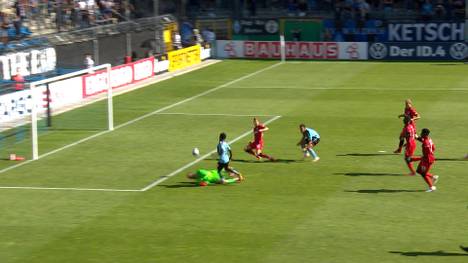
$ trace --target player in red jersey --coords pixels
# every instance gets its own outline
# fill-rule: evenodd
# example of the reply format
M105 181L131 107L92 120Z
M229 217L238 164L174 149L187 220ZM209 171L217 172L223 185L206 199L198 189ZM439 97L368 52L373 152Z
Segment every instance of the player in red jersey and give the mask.
M411 121L411 119L409 116L405 116L403 120L405 126L404 126L402 134L400 136L400 140L406 140L405 155L405 160L410 171L410 175L415 175L416 173L413 166L412 161L413 163L413 157L416 147L416 131L414 125Z
M435 184L437 183L439 177L437 175L433 175L429 173L431 168L435 161L434 150L435 152L435 147L432 140L429 136L430 132L429 129L424 128L421 132L421 136L416 139L422 142L422 149L423 157L415 157L411 159L414 161L420 161L418 166L417 171L423 178L426 182L430 188L425 192L431 192L436 190Z
M253 118L253 122L254 128L253 127L254 140L250 142L249 143L245 148L245 152L251 154L257 158L257 159L266 158L271 161L275 160L273 157L263 153L262 151L264 146L263 133L268 130L269 130L269 128L259 122L260 121L256 118L257 117Z
M413 125L415 130L416 130L416 126L415 121L420 118L420 116L413 106L412 102L409 98L405 100L405 105L404 114L399 115L398 117L400 118L408 116L410 117L410 121ZM398 148L393 152L396 153L401 153L403 145L404 145L404 137L402 138L401 134L404 134L405 130L404 126L403 130L400 135L399 140L399 144Z

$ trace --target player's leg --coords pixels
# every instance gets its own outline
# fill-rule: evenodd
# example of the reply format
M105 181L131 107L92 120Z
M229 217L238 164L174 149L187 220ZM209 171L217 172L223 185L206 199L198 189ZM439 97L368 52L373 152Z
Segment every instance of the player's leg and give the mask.
M401 153L403 145L404 145L404 139L405 129L404 127L401 133L400 132L399 141L398 148L393 152L395 153L399 153L397 154Z
M222 174L222 170L225 169L226 169L227 165L228 164L218 162L217 171L220 177L220 179L221 183L224 179L224 176Z
M232 167L231 168L228 164L225 168L226 171L229 172L230 175L231 173L236 175L238 176L242 174L236 170Z
M190 179L197 179L197 174L195 173L189 173L188 175L187 173L187 178Z
M307 150L312 157L313 157L313 161L318 161L320 158L314 150L313 148L319 143L320 139L313 139L313 140L309 142Z
M398 148L393 152L396 153L398 154L401 153L403 145L404 145L404 139L400 137L399 142Z
M416 145L407 145L406 149L405 150L405 161L410 171L410 174L408 175L415 175L416 173L413 166L413 155L416 148Z
M257 147L257 152L258 156L263 157L261 158L265 158L271 161L272 161L276 160L271 156L264 153L263 152L263 144L258 144Z
M415 170L412 161L413 163L411 156L405 156L405 161L410 171L409 175L413 176L417 173L416 172Z
M255 151L255 146L253 142L249 142L249 143L244 149L245 152L252 155L258 159L260 159L260 158L256 152Z
M399 142L398 147L394 152L395 153L401 153L403 145L404 145L405 138L404 134L405 136L405 129L404 126L400 134L399 138Z
M433 191L436 189L434 185L433 184L432 175L430 174L428 174L429 167L428 163L423 160L423 161L420 162L417 169L417 173L419 173L423 178L429 187L430 188L426 191L429 192Z
M432 167L433 163L429 163L427 166L426 175L427 177L431 178L432 184L434 185L438 182L439 176L437 175L433 175L430 171Z

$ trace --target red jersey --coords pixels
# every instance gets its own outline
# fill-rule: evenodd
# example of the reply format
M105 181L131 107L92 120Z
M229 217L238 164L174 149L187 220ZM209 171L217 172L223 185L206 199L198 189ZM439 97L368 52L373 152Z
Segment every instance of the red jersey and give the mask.
M408 144L415 144L415 140L416 130L414 124L415 123L409 123L404 127L403 132L404 136Z
M405 116L409 116L412 119L419 115L418 114L414 107L405 107L405 111L404 112Z
M254 142L257 143L263 143L263 132L259 130L265 129L264 128L266 127L262 124L260 124L255 127L254 127L253 131L254 135Z
M426 138L422 138L422 151L423 155L422 159L429 162L429 163L433 163L435 160L434 152L435 150L435 146L433 143L431 138L427 137Z

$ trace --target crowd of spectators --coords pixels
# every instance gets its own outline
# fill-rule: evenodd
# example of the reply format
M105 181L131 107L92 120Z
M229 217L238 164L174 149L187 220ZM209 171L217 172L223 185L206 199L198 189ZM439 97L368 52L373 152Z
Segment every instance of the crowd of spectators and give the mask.
M256 16L260 8L276 8L284 10L290 16L297 16L302 17L307 16L316 12L328 12L340 17L342 19L347 19L351 17L359 19L363 19L372 14L389 16L393 14L411 14L426 20L436 19L440 20L444 19L465 18L465 0L242 0L245 9L249 16Z
M5 43L11 40L16 40L29 35L33 32L44 29L68 30L78 28L84 28L96 25L114 23L127 20L134 18L134 8L129 0L24 0L0 0L0 42Z

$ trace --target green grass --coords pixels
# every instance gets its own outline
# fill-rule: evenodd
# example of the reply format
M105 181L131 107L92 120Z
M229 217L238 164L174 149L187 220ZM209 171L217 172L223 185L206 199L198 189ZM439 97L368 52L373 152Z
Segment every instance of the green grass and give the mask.
M47 190L0 189L0 262L129 262L282 262L467 262L468 254L459 249L459 245L468 246L468 178L466 174L468 162L459 160L467 153L466 128L468 124L468 76L464 64L311 62L283 64L172 108L163 113L233 114L242 115L278 115L283 116L267 126L265 151L281 160L275 163L257 162L241 150L252 135L232 144L235 160L232 165L246 176L246 182L230 186L190 187L184 175L198 168L216 167L214 158L204 160L145 192L116 192ZM251 116L197 116L157 114L26 165L0 174L0 186L131 189L140 189L194 160L190 153L196 145L204 154L214 149L219 132L225 131L231 140L251 129ZM118 125L218 86L274 64L270 61L227 61L129 93L115 97L115 120ZM441 177L437 192L425 194L426 185L420 176L409 177L401 155L378 154L394 150L403 123L396 117L402 112L405 98L411 98L422 117L417 123L418 129L429 127L437 148L436 157L444 159L436 162L433 172ZM105 102L57 116L54 128L41 133L40 144L42 154L103 130ZM302 122L320 132L322 139L316 150L322 159L316 163L305 161L295 144L300 138L298 126ZM11 166L11 161L0 161L0 168ZM25 141L14 147L29 147Z

